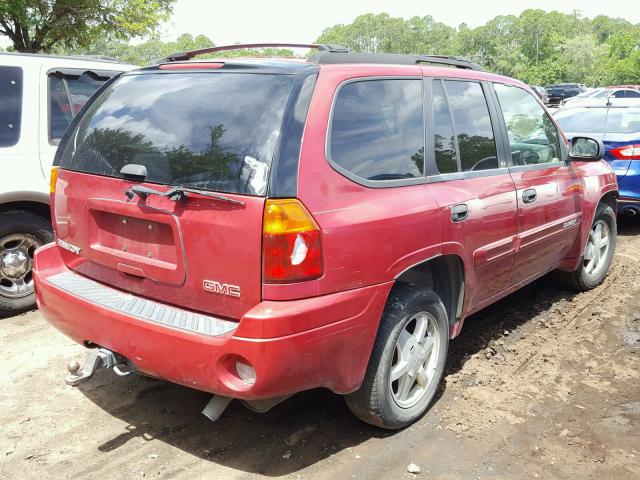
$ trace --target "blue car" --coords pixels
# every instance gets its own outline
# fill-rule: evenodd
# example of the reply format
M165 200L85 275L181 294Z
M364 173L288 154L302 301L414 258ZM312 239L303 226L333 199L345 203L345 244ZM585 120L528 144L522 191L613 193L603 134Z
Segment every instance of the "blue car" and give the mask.
M574 136L583 135L601 139L605 146L605 158L616 173L620 192L618 212L630 215L640 215L640 102L636 102L625 104L585 106L561 109L553 115L569 140Z

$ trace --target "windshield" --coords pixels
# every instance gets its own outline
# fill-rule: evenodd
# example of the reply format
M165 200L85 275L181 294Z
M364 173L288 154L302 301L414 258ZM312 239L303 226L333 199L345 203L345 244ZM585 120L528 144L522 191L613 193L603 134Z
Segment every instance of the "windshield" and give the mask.
M61 168L105 176L121 177L120 170L127 164L144 165L147 170L146 182L186 186L207 190L254 195L266 195L268 170L278 143L285 108L295 77L290 75L231 73L191 73L165 74L151 73L125 76L107 89L88 110L67 144L60 160Z
M586 97L591 98L603 98L607 96L609 92L608 93L607 89L599 89L592 92L591 93L591 94L586 96Z
M558 111L554 117L563 130L569 132L602 133L629 133L640 132L640 108L613 108L578 108Z

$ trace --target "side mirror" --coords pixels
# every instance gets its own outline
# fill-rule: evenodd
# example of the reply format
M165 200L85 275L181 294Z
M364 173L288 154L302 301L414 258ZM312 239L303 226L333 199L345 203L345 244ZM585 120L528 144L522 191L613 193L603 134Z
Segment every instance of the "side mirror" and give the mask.
M579 161L599 161L604 158L605 148L602 141L588 137L572 137L569 155L571 159Z

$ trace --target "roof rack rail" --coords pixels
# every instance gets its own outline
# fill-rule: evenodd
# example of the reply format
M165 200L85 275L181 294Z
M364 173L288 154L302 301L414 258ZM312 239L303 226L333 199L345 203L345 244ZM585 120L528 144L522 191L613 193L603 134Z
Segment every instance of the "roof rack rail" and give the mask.
M239 44L211 47L190 51L173 53L165 58L157 61L156 63L182 61L186 61L200 55L224 51L261 48L301 48L316 49L320 52L345 53L349 53L350 50L339 45L331 44L308 44L286 43L257 43L255 44Z
M451 66L458 68L481 71L484 69L479 65L466 58L457 56L424 55L410 54L365 53L348 53L327 51L327 52L320 51L308 60L311 62L319 64L337 64L360 63L414 65L417 64L434 64Z

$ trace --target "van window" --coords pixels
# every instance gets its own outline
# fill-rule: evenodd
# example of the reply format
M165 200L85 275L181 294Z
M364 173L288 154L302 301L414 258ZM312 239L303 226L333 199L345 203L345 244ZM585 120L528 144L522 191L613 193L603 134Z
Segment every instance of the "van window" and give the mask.
M513 164L515 166L559 162L561 158L560 150L559 135L545 110L530 93L520 88L502 84L494 84L495 89L506 124Z
M495 139L487 103L480 83L467 81L447 80L445 84L450 108L452 113L459 151L461 167L462 171L476 171L498 168L498 163Z
M86 112L66 146L60 160L60 168L104 176L121 177L121 169L128 164L138 164L147 168L147 182L225 192L265 196L270 165L279 141L285 109L296 77L291 75L245 73L150 73L125 75L108 87Z
M395 180L422 177L424 170L424 133L422 83L417 79L381 79L356 81L348 83L341 87L335 101L330 134L330 152L332 161L343 169L362 179L373 181Z
M79 70L77 75L54 72L49 75L49 139L51 143L57 145L75 116L89 99L110 76L98 76L91 73Z
M21 126L22 97L23 81L23 73L21 68L8 66L0 66L0 147L7 147L14 146L19 141Z

